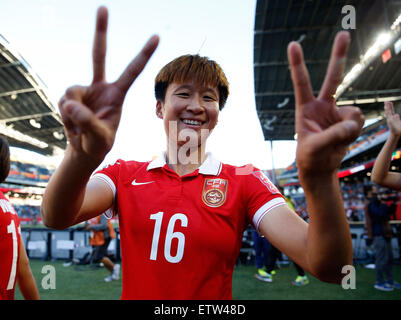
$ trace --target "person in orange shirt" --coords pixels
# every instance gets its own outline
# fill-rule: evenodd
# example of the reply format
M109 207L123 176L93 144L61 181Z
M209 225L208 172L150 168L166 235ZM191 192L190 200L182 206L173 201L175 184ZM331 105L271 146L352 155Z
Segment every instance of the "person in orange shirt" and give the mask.
M110 271L110 275L104 279L107 283L113 280L119 280L120 266L119 264L114 264L107 256L107 249L110 243L111 239L115 239L116 235L113 227L110 220L108 220L104 214L103 214L89 220L85 230L91 231L90 243L93 249L91 260L91 263L103 263L106 268Z

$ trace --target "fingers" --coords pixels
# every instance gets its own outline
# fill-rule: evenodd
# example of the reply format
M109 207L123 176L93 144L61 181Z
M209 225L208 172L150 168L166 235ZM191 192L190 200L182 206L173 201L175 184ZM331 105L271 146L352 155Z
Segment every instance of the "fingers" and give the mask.
M308 72L304 62L303 53L302 49L299 43L295 42L291 42L287 49L287 53L290 66L292 80L294 88L296 103L297 105L304 104L314 99L313 93Z
M88 89L89 88L85 86L75 85L76 86L72 86L67 89L63 98L61 99L68 100L75 100L82 101L82 100Z
M328 128L317 135L316 134L313 138L315 142L312 144L318 148L324 149L328 146L335 146L344 147L352 142L359 136L361 131L360 127L358 123L352 120L344 120L333 125Z
M365 120L365 119L360 109L361 108L350 106L345 106L338 109L338 112L342 121L346 121L349 120L354 121L357 125L359 131L362 130Z
M349 32L343 31L338 33L334 41L334 42L328 67L325 78L319 96L319 98L323 99L327 101L334 101L334 95L336 92L338 87L342 81L342 78L345 67L346 57L350 42L350 37Z
M341 146L347 145L353 141L358 137L360 133L360 129L358 125L355 121L351 120L344 120L346 121L339 122L331 126L327 130L323 131L319 138L322 145L343 145Z
M79 129L75 127L74 124L68 116L64 108L64 105L66 101L65 95L59 102L59 108L62 121L64 125L66 132L67 130L67 136L70 132L73 134L79 134L78 130Z
M364 121L364 117L362 113L359 108L355 107L340 107L338 113L341 120L333 124L324 130L316 134L310 135L311 144L315 146L317 150L327 148L327 146L332 146L345 147L356 139L360 134L363 127Z
M73 86L69 88L65 92L64 96L60 99L59 104L59 108L62 120L66 130L73 133L74 134L79 134L80 129L74 125L74 123L69 117L66 111L65 110L65 105L67 101L71 102L72 101L82 101L82 97L83 97L87 89L87 87L81 86Z
M79 128L79 132L93 132L93 133L101 131L99 121L92 111L83 104L77 101L73 100L67 100L63 105L64 112L71 122L74 125Z
M102 81L105 79L105 67L106 45L107 28L108 18L108 13L107 8L103 7L99 7L98 12L97 10L96 27L93 48L92 54L93 64L93 82Z
M385 110L385 114L387 122L387 124L389 128L391 133L397 135L397 136L401 135L401 125L400 116L399 114L395 112L394 107L392 102L386 101L384 106Z
M365 120L363 115L359 108L355 107L339 107L339 113L341 120L328 128L322 132L319 138L321 143L325 145L347 145L355 140L360 134Z
M105 79L105 62L107 42L107 34L108 12L106 7L100 6L97 12L96 23L96 28L92 53L93 65L93 82L104 81ZM116 82L116 84L125 94L129 88L143 69L157 47L159 41L159 37L155 35L149 39L141 51L127 67L120 77Z
M132 61L127 67L118 80L114 83L125 93L127 92L129 88L138 76L142 71L155 50L159 42L159 38L156 34L150 38L141 51Z
M384 105L385 113L387 119L389 119L393 114L394 116L394 107L392 102L388 101L386 101Z
M68 89L65 94L60 101L59 104L60 113L66 130L76 135L85 132L90 132L95 134L100 133L104 129L99 120L93 112L92 110L91 110L81 102L81 98L79 94L81 90L85 90L86 87L75 86Z

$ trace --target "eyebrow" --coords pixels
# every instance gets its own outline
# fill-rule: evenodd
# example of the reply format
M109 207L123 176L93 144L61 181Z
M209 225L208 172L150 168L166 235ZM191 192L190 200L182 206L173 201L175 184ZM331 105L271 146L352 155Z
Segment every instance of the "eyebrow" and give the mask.
M183 84L179 86L173 91L176 92L177 90L186 89L193 89L193 85ZM209 92L215 94L219 93L218 92L217 89L214 89L210 87L206 87L205 86L204 91L202 87L202 90L200 90L204 93Z
M192 89L192 86L191 85L183 84L179 86L173 91L176 91L182 89Z
M216 95L218 94L218 90L212 89L213 88L208 88L204 91L205 93L209 92Z

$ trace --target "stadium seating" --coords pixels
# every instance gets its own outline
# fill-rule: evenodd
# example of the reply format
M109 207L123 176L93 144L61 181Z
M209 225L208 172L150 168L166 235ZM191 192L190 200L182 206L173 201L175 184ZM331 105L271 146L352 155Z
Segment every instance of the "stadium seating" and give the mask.
M19 161L11 161L10 168L9 178L21 181L40 182L48 182L52 173L54 172L54 169L50 169L43 166L35 165L36 164L23 163Z
M349 145L347 152L343 160L343 166L347 160L355 157L369 149L374 147L384 142L387 138L389 134L388 128L385 122L379 122L367 127L364 131L354 142ZM295 161L291 165L286 168L278 177L279 180L283 179L296 178L298 169ZM340 169L340 172L347 169L351 170L351 174L353 173L352 169L368 163L368 167L372 167L374 162L374 158L363 158L352 162L351 167L345 167ZM363 168L367 170L367 167ZM343 178L340 175L339 178Z

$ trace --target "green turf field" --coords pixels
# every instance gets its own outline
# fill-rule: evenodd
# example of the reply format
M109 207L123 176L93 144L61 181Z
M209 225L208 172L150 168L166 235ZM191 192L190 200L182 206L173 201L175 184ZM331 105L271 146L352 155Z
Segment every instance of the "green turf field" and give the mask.
M295 287L290 283L295 279L297 275L295 268L292 265L278 269L272 283L265 283L254 278L255 268L248 266L240 266L235 270L233 282L233 299L264 300L366 300L401 300L401 290L390 292L382 292L373 288L375 277L375 272L371 269L367 269L362 266L356 266L356 288L345 290L341 286L322 282L313 277L309 276L310 283L302 287ZM394 266L394 279L401 281L401 266Z
M272 283L264 283L254 278L255 267L242 265L235 268L233 283L233 298L241 300L299 300L303 299L312 300L350 300L354 299L363 300L401 300L401 290L390 292L381 292L372 287L375 279L374 270L367 269L362 266L356 266L356 289L345 290L341 286L324 283L310 276L310 284L303 287L293 287L290 282L295 279L296 275L295 269L292 265L280 268L277 272ZM31 267L43 300L84 300L119 299L121 294L121 280L107 283L103 279L109 275L105 268L94 268L90 266L75 266L63 267L63 261L49 261L31 260ZM43 289L41 283L46 275L41 273L44 265L54 266L56 273L56 289ZM401 266L397 264L394 268L395 279L401 282ZM23 299L21 293L16 289L16 300Z
M107 284L104 280L109 274L106 268L93 267L89 265L63 267L64 261L44 261L31 259L30 262L32 271L38 287L41 299L46 300L81 300L120 299L121 291L121 281L113 281ZM46 280L45 278L48 273L42 273L42 268L46 265L50 265L54 267L56 272L55 283L56 289L42 289L42 280ZM15 299L19 300L23 298L18 288L15 291Z

